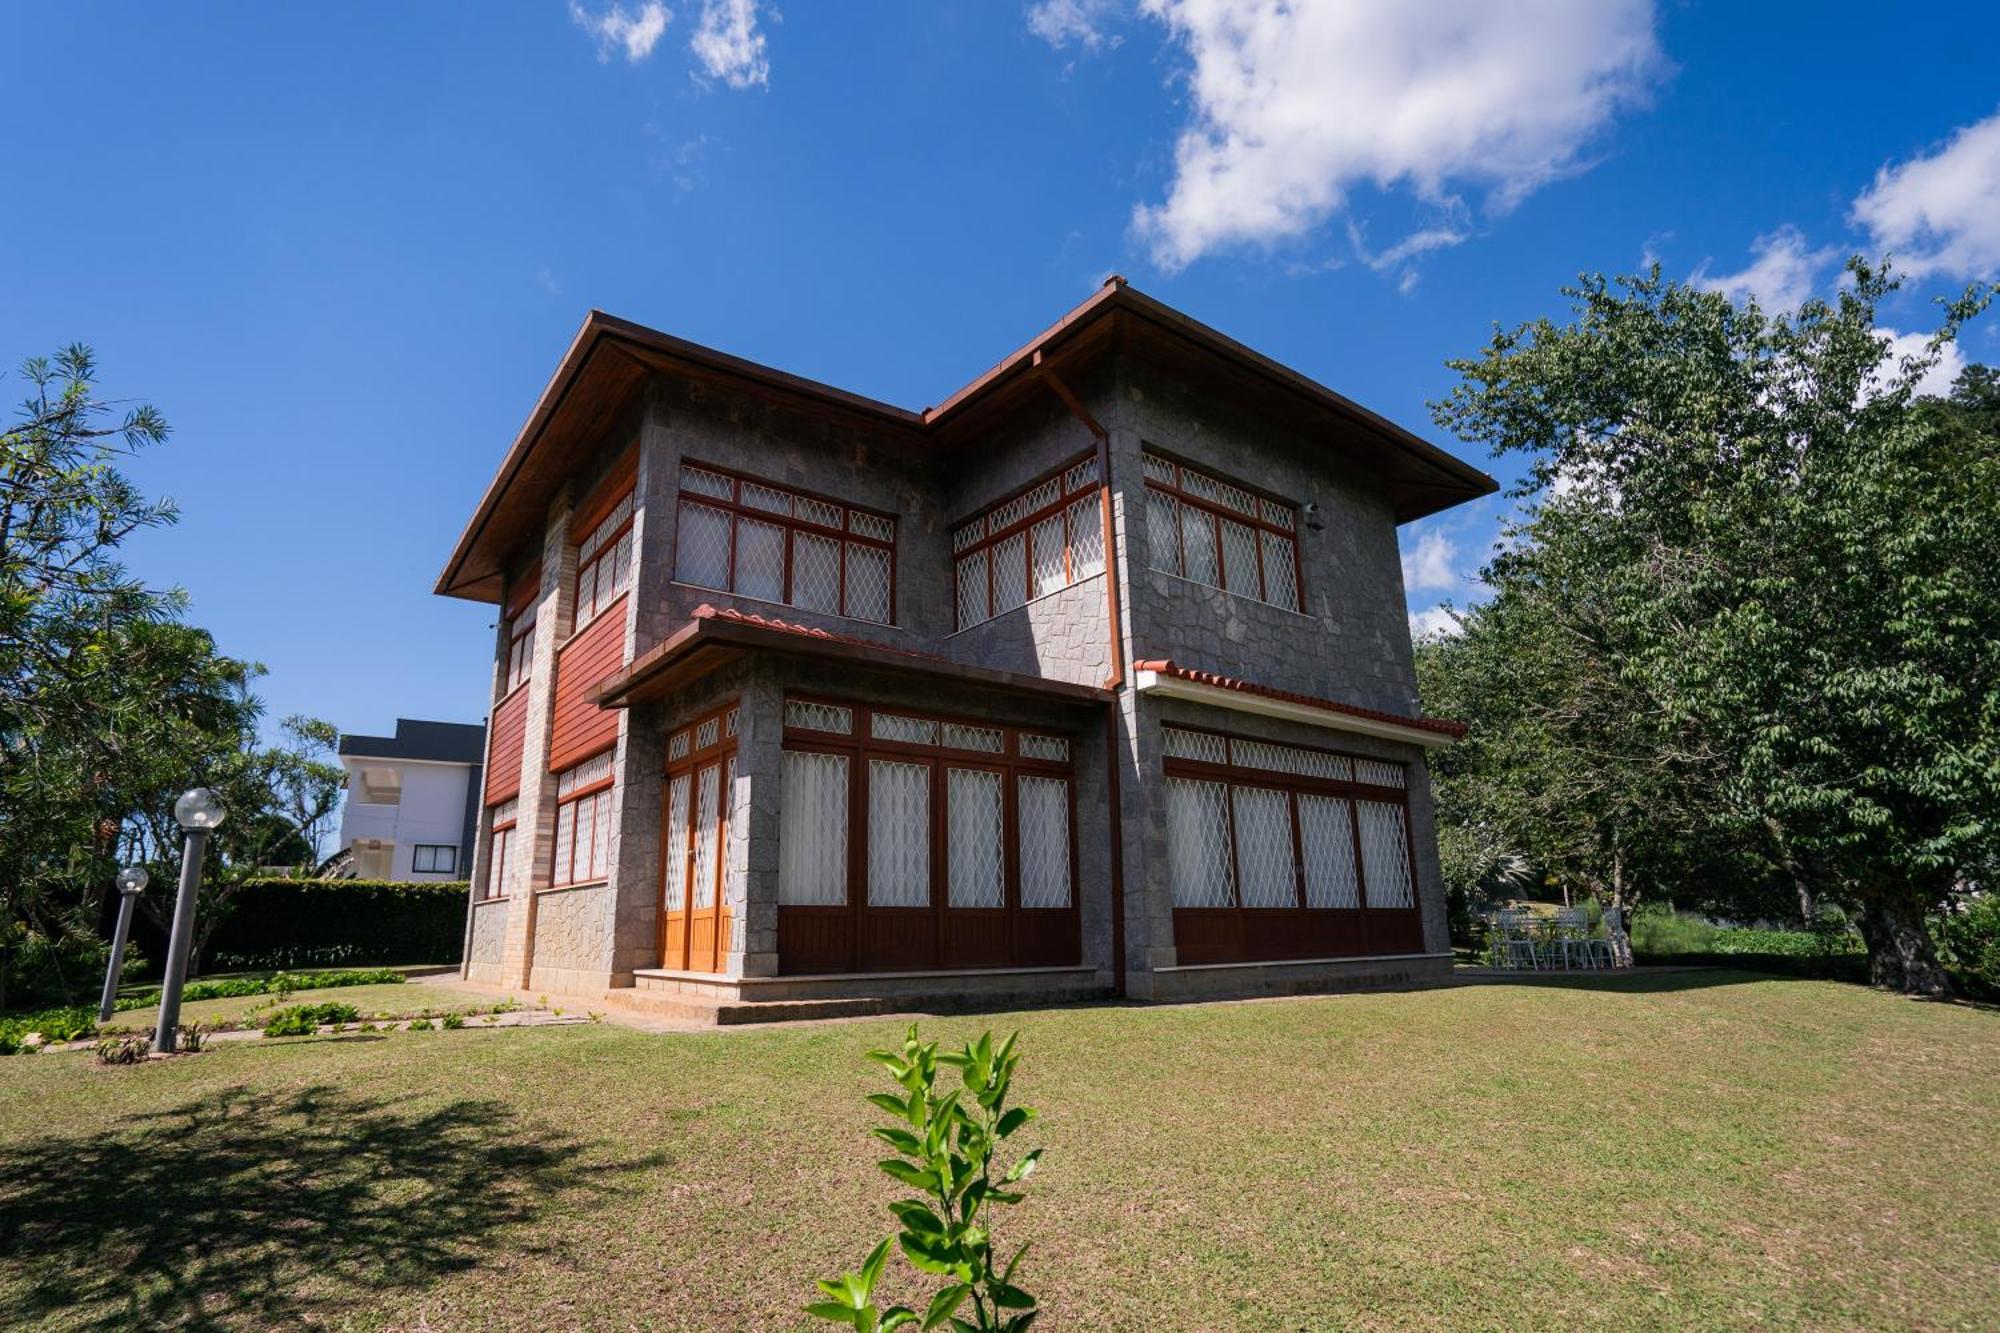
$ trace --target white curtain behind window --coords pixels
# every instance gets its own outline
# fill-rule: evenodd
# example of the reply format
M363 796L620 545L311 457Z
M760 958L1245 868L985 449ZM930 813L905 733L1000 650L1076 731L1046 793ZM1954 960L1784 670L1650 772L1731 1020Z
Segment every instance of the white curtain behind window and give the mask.
M947 769L949 852L948 905L963 908L999 908L1004 906L1001 775L993 771L951 768Z
M868 904L877 907L922 907L930 904L930 765L871 759L869 768L868 853Z
M1297 900L1289 799L1284 792L1263 788L1238 786L1232 789L1241 898L1245 908L1275 908L1296 906Z
M1224 784L1169 777L1166 783L1168 826L1168 862L1174 900L1176 907L1207 908L1232 906L1234 900Z
M1300 831L1308 908L1358 908L1357 875L1349 802L1343 799L1303 793L1298 798Z
M1020 899L1022 908L1065 908L1071 906L1071 880L1068 782L1064 779L1024 775L1018 779L1017 812L1019 825Z
M1358 811L1367 902L1371 908L1407 908L1415 905L1402 806L1382 802L1360 801Z
M779 902L790 905L844 905L847 900L848 800L848 758L841 755L789 750L784 752L780 820L780 863Z

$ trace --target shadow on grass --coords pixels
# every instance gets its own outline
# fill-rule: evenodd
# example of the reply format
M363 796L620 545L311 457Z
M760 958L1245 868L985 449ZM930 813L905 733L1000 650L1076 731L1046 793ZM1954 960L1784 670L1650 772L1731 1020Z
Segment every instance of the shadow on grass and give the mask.
M552 1203L616 1191L619 1176L657 1164L653 1159L613 1164L594 1159L588 1143L533 1127L502 1103L464 1099L439 1107L370 1100L322 1086L281 1094L235 1089L141 1118L105 1139L54 1135L10 1146L0 1165L0 1327L38 1324L60 1313L66 1326L108 1330L171 1325L200 1328L296 1326L358 1313L383 1298L482 1264L506 1230L529 1222Z

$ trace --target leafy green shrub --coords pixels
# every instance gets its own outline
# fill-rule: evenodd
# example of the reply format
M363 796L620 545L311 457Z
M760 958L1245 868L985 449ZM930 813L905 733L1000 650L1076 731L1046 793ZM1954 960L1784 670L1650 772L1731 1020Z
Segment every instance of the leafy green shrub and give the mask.
M408 978L400 971L388 967L367 970L279 972L266 976L188 982L183 989L183 1002L274 994L285 996L298 991L340 988L363 985L403 984ZM140 994L118 998L115 1008L120 1011L156 1006L159 1001L159 989L155 987Z
M148 1058L151 1048L151 1039L142 1035L108 1039L97 1044L93 1051L99 1064L121 1066L142 1063Z
M926 1330L945 1324L975 1333L1021 1333L1038 1317L1034 1298L1012 1282L1027 1245L1020 1246L1003 1270L995 1271L990 1226L990 1205L1017 1204L1023 1196L1007 1189L1031 1175L1042 1155L1039 1147L1019 1157L995 1181L999 1145L1036 1116L1032 1108L1004 1106L1019 1058L1016 1033L995 1049L990 1031L958 1052L940 1052L938 1042L921 1043L912 1023L900 1052L872 1050L867 1057L885 1067L904 1093L873 1093L867 1100L894 1116L897 1123L872 1130L899 1155L877 1164L886 1175L919 1192L917 1197L888 1205L901 1230L872 1249L859 1271L816 1283L825 1298L805 1306L808 1313L867 1333L920 1323ZM907 1306L878 1310L873 1295L893 1240L918 1271L946 1280L920 1317ZM937 1086L940 1067L958 1069L963 1087L940 1093ZM956 1314L970 1300L973 1319Z
M467 886L465 882L415 882L273 878L248 882L235 896L228 915L217 927L207 955L210 966L220 970L319 967L381 963L455 963L462 952Z
M408 1031L415 1032L432 1030L433 1024L429 1018L420 1016L410 1021L408 1025Z
M319 1004L292 1006L277 1010L266 1023L264 1034L268 1037L313 1035L320 1026L358 1022L360 1014L355 1006L335 1001L327 1001Z
M95 1009L78 1006L71 1006L0 1017L0 1040L8 1041L18 1050L24 1037L31 1033L40 1033L47 1042L69 1042L94 1035L97 1030Z
M461 1030L465 1025L464 1015L453 1011L442 1016L441 1021L442 1027L447 1030Z
M6 1056L16 1054L20 1049L19 1037L10 1032L0 1029L0 1056Z
M201 1023L197 1022L178 1026L178 1048L184 1052L195 1053L205 1049L212 1029Z
M1935 924L1941 961L1951 970L1955 982L1964 993L1981 998L2000 1000L2000 892L1990 891L1966 894L1951 901Z

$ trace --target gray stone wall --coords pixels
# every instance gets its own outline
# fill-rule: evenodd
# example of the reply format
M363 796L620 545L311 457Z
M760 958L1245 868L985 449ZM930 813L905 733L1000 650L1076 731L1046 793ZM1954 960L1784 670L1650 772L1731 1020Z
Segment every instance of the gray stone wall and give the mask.
M609 883L545 890L537 894L533 968L528 983L529 988L561 992L587 991L607 987L611 964L611 949L614 932L615 896Z
M510 902L505 899L493 899L475 903L470 910L470 919L464 976L469 980L483 984L502 984L501 970Z
M1224 412L1202 402L1182 383L1143 362L1124 361L1115 412L1124 528L1131 551L1127 612L1138 658L1162 658L1299 692L1404 714L1416 711L1414 670L1394 518L1387 498L1371 480L1334 464L1324 446L1233 407ZM1151 569L1139 452L1147 446L1318 512L1304 516L1297 536L1304 572L1302 612L1295 613Z

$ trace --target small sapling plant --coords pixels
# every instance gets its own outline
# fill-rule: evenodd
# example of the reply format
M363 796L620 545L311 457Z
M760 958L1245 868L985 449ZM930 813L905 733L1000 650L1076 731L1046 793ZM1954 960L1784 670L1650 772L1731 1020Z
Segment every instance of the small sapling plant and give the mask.
M994 1207L1018 1203L1024 1195L1012 1189L1035 1171L1042 1149L1036 1148L1002 1164L1002 1144L1036 1116L1031 1108L1005 1105L1019 1057L1016 1033L996 1047L990 1031L957 1052L941 1051L937 1042L922 1042L913 1023L900 1051L873 1050L867 1057L886 1069L902 1092L873 1094L867 1099L894 1119L871 1132L898 1154L877 1164L884 1173L917 1193L888 1206L900 1229L872 1249L859 1271L817 1283L823 1298L806 1306L807 1312L865 1333L915 1326L928 1330L948 1325L958 1333L1022 1333L1039 1314L1033 1297L1013 1282L1027 1245L1023 1243L1003 1266L996 1266L992 1230ZM944 1281L921 1314L901 1304L880 1310L873 1297L893 1242L919 1272ZM940 1071L956 1069L962 1086L940 1091Z

